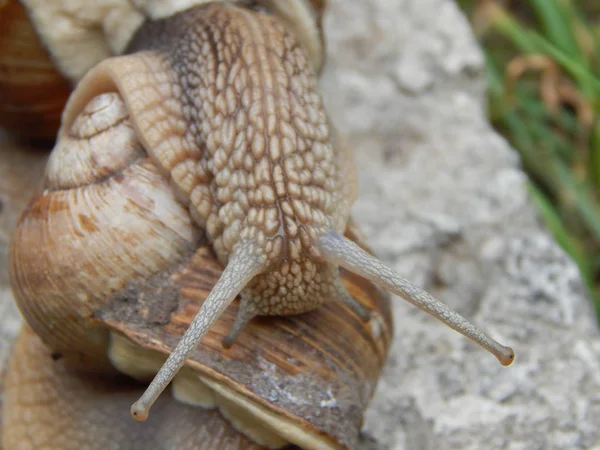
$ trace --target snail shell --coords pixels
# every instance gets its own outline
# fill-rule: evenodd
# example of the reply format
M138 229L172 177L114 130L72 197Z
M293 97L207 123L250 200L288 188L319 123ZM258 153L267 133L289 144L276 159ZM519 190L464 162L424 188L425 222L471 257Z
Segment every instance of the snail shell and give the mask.
M59 124L62 111L71 90L69 82L55 67L47 51L43 46L27 16L24 7L16 0L6 0L0 3L0 126L31 138L46 140L54 139Z
M91 101L56 146L48 162L43 191L32 200L22 217L13 238L11 257L13 291L24 317L36 333L45 337L47 344L70 360L82 360L82 367L97 370L96 363L106 364L107 333L89 323L90 314L109 296L121 289L126 282L137 277L146 278L178 261L186 250L191 251L201 234L193 224L185 208L176 200L169 184L145 154L128 119L128 112L116 94L105 94Z
M120 95L108 92L92 99L58 142L47 164L44 190L34 198L20 219L11 248L12 282L17 303L29 325L47 347L36 362L16 349L10 373L5 408L8 424L18 423L25 393L13 371L33 372L21 365L43 364L38 370L47 376L49 387L39 394L65 390L74 383L82 390L89 381L91 391L100 382L110 397L69 393L48 404L43 396L36 397L38 417L59 415L75 395L80 398L70 410L80 422L94 417L78 414L85 399L92 405L103 405L121 391L128 400L132 395L115 375L115 369L140 381L149 381L173 349L221 274L222 266L187 211L176 199L172 187L140 147ZM253 321L241 331L238 344L225 351L221 343L234 322L240 305L234 302L216 322L172 384L172 396L180 403L217 410L247 436L272 449L292 442L304 448L352 448L357 441L362 415L377 383L393 331L387 296L359 277L343 271L343 281L353 297L378 318L365 323L350 307L331 298L322 309L303 315ZM9 444L23 438L23 428L15 425L5 439ZM367 248L356 227L350 222L346 235ZM23 344L43 352L29 331L24 331Z

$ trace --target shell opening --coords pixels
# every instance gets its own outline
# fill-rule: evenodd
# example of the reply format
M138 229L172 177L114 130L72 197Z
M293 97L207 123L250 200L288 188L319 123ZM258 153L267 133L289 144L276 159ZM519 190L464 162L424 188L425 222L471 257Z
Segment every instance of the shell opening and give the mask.
M217 393L208 385L209 381L194 372L191 368L183 367L174 378L171 384L173 398L181 403L205 409L213 409L218 406L224 417L240 432L259 444L274 449L283 447L289 443L261 419L255 417L240 405ZM145 381L153 378L167 359L165 355L156 351L142 348L126 338L116 333L112 332L110 336L109 358L118 370L140 381ZM139 411L135 418L141 421L149 418L143 411Z
M205 383L201 381L200 377L188 368L184 367L173 380L171 385L173 397L180 402L192 406L199 407L205 409L212 409L216 407L217 403L214 392Z
M226 416L230 414L236 415L234 425L240 431L245 432L261 433L261 437L254 436L259 439L265 439L264 431L271 431L290 443L297 445L301 448L327 450L340 450L340 445L325 439L307 425L269 410L230 388L213 380L203 377L203 381L217 394L217 402L220 409ZM246 422L244 418L252 418L251 422Z
M156 373L164 363L166 356L156 351L142 348L119 334L111 332L108 350L109 359L116 369L125 374L141 382L146 382L152 379Z
M111 362L117 370L142 382L147 382L151 380L165 363L167 356L154 350L145 349L116 333L111 332L108 353ZM207 409L212 409L216 407L215 393L190 369L184 366L173 380L171 385L173 397L182 403Z

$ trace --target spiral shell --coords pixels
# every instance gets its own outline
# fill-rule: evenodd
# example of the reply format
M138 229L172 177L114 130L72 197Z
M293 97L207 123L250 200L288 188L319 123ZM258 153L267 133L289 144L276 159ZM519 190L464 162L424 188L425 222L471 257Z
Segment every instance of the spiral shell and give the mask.
M89 358L106 363L107 336L104 330L93 327L89 322L90 315L106 301L107 297L123 288L130 279L146 278L179 260L197 244L200 235L183 206L175 199L170 185L144 153L129 122L127 111L116 93L108 93L97 97L89 103L55 147L47 167L44 190L32 200L19 222L13 240L11 254L11 281L18 305L29 324L54 350L76 359L83 358L87 367L91 367Z

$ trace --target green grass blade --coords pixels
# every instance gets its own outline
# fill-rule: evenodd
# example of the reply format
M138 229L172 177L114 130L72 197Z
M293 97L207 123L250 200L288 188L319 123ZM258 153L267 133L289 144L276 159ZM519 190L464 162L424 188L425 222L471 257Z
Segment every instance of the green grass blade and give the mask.
M592 298L598 318L600 318L600 296L596 288L594 278L594 271L591 263L588 259L585 250L575 237L569 233L549 199L533 184L528 183L528 190L532 199L538 210L545 224L563 249L573 260L577 265L582 276L582 279Z
M562 5L558 2L545 0L532 0L531 5L536 13L542 25L548 40L559 49L564 52L581 61L585 61L575 38L570 24L566 19L571 16L567 10L571 7L569 4Z

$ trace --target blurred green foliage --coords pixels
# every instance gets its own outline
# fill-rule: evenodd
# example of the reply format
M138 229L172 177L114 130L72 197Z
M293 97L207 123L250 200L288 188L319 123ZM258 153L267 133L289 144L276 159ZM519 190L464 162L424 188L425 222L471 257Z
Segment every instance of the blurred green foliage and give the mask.
M548 0L458 0L470 18L474 30L486 53L489 94L489 112L492 123L520 153L523 165L530 177L530 190L542 216L559 243L578 265L600 319L600 21L600 1Z

